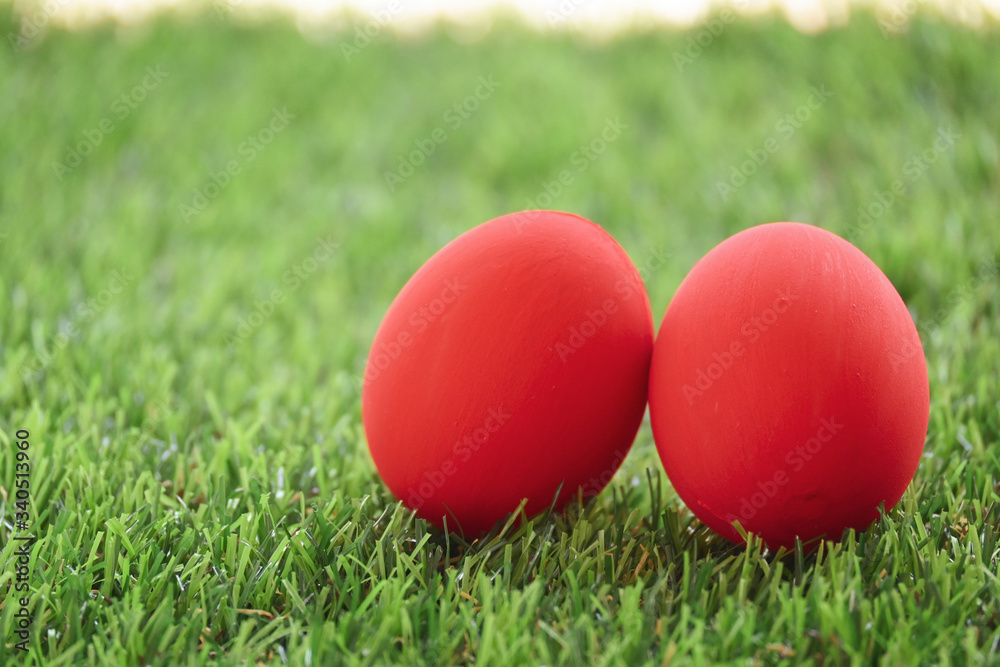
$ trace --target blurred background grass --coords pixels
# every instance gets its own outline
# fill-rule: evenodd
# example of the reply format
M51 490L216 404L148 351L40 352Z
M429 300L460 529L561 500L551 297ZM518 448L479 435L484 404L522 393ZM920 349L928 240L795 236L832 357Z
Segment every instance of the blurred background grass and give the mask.
M998 248L998 69L989 65L999 43L996 32L975 34L920 16L906 34L886 40L873 16L857 15L848 28L805 37L775 17L727 25L692 62L680 62L690 35L657 30L602 43L565 35L540 36L503 21L472 45L452 38L447 27L416 37L394 38L385 31L357 53L344 57L352 32L308 43L288 22L242 27L208 10L203 16L169 16L150 24L61 33L0 56L3 168L4 290L18 297L6 302L7 359L25 363L58 336L59 328L121 268L136 277L48 366L48 375L64 370L150 395L198 396L212 377L229 405L328 391L337 372L359 375L374 330L396 292L422 262L453 237L490 217L524 208L559 185L550 207L579 213L608 228L642 267L660 247L672 260L646 280L657 320L691 264L724 237L749 226L775 220L802 220L850 237L886 272L918 318L935 314ZM313 252L318 238L329 236L339 246L237 350L227 349L227 338L275 288L289 288L282 276ZM960 136L880 218L859 225L858 207L869 207L904 174L904 167L950 128ZM7 363L2 397L22 402L41 391L50 409L71 401L66 382L22 383L17 363ZM438 127L447 139L392 191L385 177ZM770 138L779 149L727 199L718 187ZM811 86L833 93L789 138L775 126L809 101ZM286 109L294 118L249 160L244 141L268 126L275 108ZM203 211L185 211L231 160L241 169ZM453 109L476 91L479 77L492 77L498 88L462 119ZM580 158L613 118L625 127L596 159ZM86 132L101 139L78 168L59 174L73 147L90 144ZM177 366L177 377L165 384L155 376L164 358ZM160 80L140 97L148 69L160 72ZM5 11L3 34L17 33L17 22ZM569 186L556 183L563 170L573 174ZM138 358L122 365L119 349Z
M53 336L58 319L103 286L113 268L128 267L138 278L102 318L119 317L109 333L131 350L197 341L197 354L172 354L187 367L203 354L224 359L224 337L324 235L342 247L252 338L257 353L237 374L286 364L308 374L360 369L366 346L393 295L419 264L455 235L498 214L524 208L566 169L574 179L550 205L592 218L613 232L640 266L656 246L672 252L674 261L647 281L658 317L689 266L719 240L752 224L787 219L809 222L846 235L878 191L887 191L911 157L931 147L939 129L955 128L960 138L873 224L851 238L885 270L915 313L930 312L998 246L997 70L988 64L998 45L996 33L972 35L919 17L908 33L885 40L873 17L858 15L848 28L805 37L774 17L729 26L680 71L674 57L687 49L688 34L656 31L600 43L565 35L539 36L502 22L475 44L455 42L446 28L410 39L379 35L348 62L341 50L352 34L307 43L288 23L242 28L209 12L198 18L168 17L149 25L55 34L21 52L2 51L3 98L5 287L34 295L15 341L34 323L36 336ZM383 177L438 127L447 139L392 192ZM770 137L780 149L727 200L717 186ZM59 179L53 167L107 117L115 127L82 163ZM186 220L181 209L233 159L242 169L207 207ZM775 131L776 123L808 101L812 85L834 94L788 139ZM277 107L295 116L251 162L239 151L240 143L266 126ZM573 157L617 117L627 128L581 174ZM482 75L501 85L455 128L448 110L474 93ZM148 66L168 75L129 109L119 100L146 79ZM7 11L4 34L18 32Z
M920 12L904 32L886 36L874 15L858 12L847 26L807 37L772 15L726 23L690 62L680 60L699 31L639 30L606 41L561 33L538 35L503 15L477 40L446 24L417 35L380 34L348 57L344 45L358 46L353 30L306 38L286 19L250 24L207 7L132 26L101 25L72 33L53 28L40 38L12 42L21 27L9 4L0 4L0 104L0 427L32 429L55 488L38 499L42 535L71 496L82 506L97 478L111 491L170 483L220 512L227 502L218 488L274 494L391 502L368 457L361 432L358 384L370 341L391 300L414 271L443 244L482 221L529 206L567 170L571 177L547 206L586 216L610 230L641 268L665 252L669 261L645 276L657 324L673 292L693 263L724 238L749 226L782 219L812 223L849 237L883 269L903 296L923 333L932 382L931 454L917 475L926 511L944 511L968 491L985 504L997 477L998 294L992 265L1000 246L999 35L996 24L974 31ZM616 484L631 485L649 468L663 475L646 425ZM439 127L446 138L405 180L390 187L386 177ZM771 138L779 148L726 199L718 186ZM789 136L778 127L821 87L833 93ZM859 225L859 208L869 208L898 178L907 186L882 215ZM913 158L931 148L940 131L958 132L957 139L912 179ZM200 211L187 210L231 161L240 168ZM482 76L500 84L457 123L454 107L475 94ZM593 161L579 158L611 121L624 128ZM67 539L88 545L102 525L66 522ZM277 108L291 117L264 145ZM81 144L94 145L78 166L63 170ZM124 511L111 497L98 514L113 518ZM966 464L981 467L971 489L966 487ZM327 260L313 255L326 239Z

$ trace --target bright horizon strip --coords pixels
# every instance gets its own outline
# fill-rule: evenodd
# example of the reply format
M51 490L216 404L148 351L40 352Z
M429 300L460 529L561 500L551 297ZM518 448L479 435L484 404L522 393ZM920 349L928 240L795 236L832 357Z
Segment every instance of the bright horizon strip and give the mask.
M182 0L15 0L14 9L23 19L43 29L47 23L74 28L110 20L126 24L141 22L163 11L178 9L183 11L214 10L220 14L253 17L266 15L277 10L294 16L303 32L341 27L352 20L390 16L385 26L400 33L419 32L445 19L466 28L472 38L489 30L494 14L514 12L530 25L540 29L573 30L599 35L614 34L630 28L660 24L689 27L700 23L710 14L728 7L740 13L754 15L778 9L797 30L815 32L846 23L852 9L875 7L880 16L905 18L930 8L960 23L979 27L988 16L1000 21L1000 0L869 0L863 3L844 0L731 0L727 2L712 2L708 0L542 0L490 0L483 2L468 0L204 0L197 2Z

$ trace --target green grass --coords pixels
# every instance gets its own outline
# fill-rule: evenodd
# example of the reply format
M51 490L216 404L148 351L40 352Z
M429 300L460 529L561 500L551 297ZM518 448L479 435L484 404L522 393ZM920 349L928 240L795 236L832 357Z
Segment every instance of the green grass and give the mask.
M348 62L341 49L352 29L304 38L286 21L249 25L209 10L134 27L58 32L0 52L0 494L2 555L0 664L68 665L342 664L618 665L751 664L1000 665L1000 415L1000 298L991 261L1000 250L999 31L975 32L920 15L906 32L884 38L874 18L861 14L845 27L808 38L773 17L730 25L679 72L673 55L687 47L690 32L642 32L606 42L535 34L503 19L479 42L444 26L426 35L396 38L385 30ZM469 542L431 529L400 506L380 483L367 452L360 420L358 381L371 339L392 298L421 263L459 232L532 201L566 169L574 178L549 205L592 218L616 236L640 267L662 251L670 258L646 278L656 321L691 265L725 236L773 220L801 220L847 235L887 273L918 320L931 374L931 416L925 458L902 502L877 524L810 555L731 545L707 531L682 505L663 474L647 423L612 485L592 503ZM13 647L13 440L16 429L30 429L32 468L31 636L27 655ZM384 174L439 126L447 139L391 191ZM717 185L771 137L780 148L725 200ZM107 118L112 128L79 166L59 175L52 166ZM788 138L776 126L822 85L834 93ZM617 117L627 127L583 170L572 156ZM455 128L446 113L491 75L501 85ZM960 134L925 170L907 173L907 162L949 127ZM194 215L182 209L231 160L240 170ZM880 217L859 225L857 214L901 178L907 188ZM265 147L240 146L272 120L275 107L294 115ZM130 101L120 100L148 77L147 66L169 74ZM19 30L9 5L1 6L0 34ZM319 239L328 239L327 260L309 263Z

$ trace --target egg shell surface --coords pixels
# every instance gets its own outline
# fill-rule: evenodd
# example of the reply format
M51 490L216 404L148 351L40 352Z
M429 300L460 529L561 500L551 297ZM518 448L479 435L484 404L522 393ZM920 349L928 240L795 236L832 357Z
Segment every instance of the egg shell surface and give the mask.
M653 336L652 315L642 278L620 245L598 225L575 215L550 211L530 211L501 216L466 232L436 253L408 281L390 307L375 336L367 364L362 393L362 416L370 452L379 474L393 494L429 522L470 536L487 530L517 508L524 497L528 516L554 505L558 510L581 490L584 497L599 494L627 455L644 414Z
M774 547L793 547L796 536L806 542L818 537L839 540L845 528L865 529L877 517L880 502L888 510L898 502L917 469L928 427L929 391L926 364L919 336L904 302L881 270L855 246L826 230L799 223L771 223L744 230L721 243L697 263L679 287L666 312L655 343L649 389L651 423L659 454L674 488L691 511L715 531L732 540L741 541L731 522L736 521Z

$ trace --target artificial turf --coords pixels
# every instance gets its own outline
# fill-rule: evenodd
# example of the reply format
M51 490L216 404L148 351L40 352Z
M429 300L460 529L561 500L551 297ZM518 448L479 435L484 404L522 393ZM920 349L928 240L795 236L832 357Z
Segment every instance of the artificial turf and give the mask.
M0 260L0 494L2 555L0 664L69 665L586 664L590 665L809 664L1000 664L1000 441L1000 336L997 262L1000 249L1000 34L994 22L979 30L950 24L923 10L904 26L861 12L846 25L809 37L774 16L720 21L718 34L650 28L608 40L532 32L505 16L475 34L445 24L419 35L372 28L370 44L356 33L357 17L332 30L282 19L250 22L224 4L124 28L108 24L70 33L48 24L26 39L9 3L0 13ZM444 535L413 516L381 485L366 449L359 408L360 379L371 339L392 298L423 261L455 236L488 218L534 205L573 211L608 228L644 272L656 321L692 263L727 236L758 223L791 219L816 224L850 238L882 268L905 300L921 331L931 380L931 415L925 453L913 483L898 506L869 529L808 553L777 554L716 538L681 504L662 471L647 423L611 486L593 501L479 538ZM16 433L30 432L31 496L28 529L15 527ZM28 594L16 593L18 535L33 535ZM16 613L25 594L32 619L26 653L17 649ZM620 129L611 140L594 143L611 124Z

